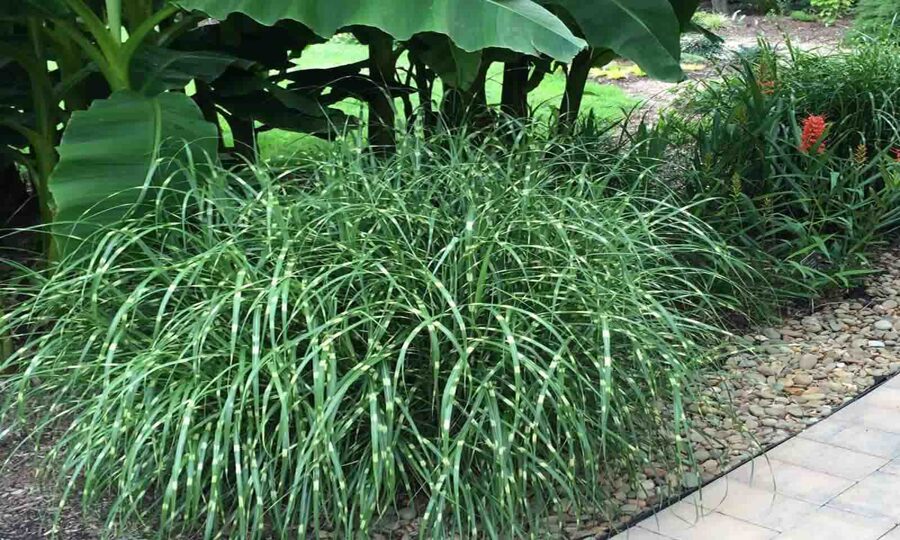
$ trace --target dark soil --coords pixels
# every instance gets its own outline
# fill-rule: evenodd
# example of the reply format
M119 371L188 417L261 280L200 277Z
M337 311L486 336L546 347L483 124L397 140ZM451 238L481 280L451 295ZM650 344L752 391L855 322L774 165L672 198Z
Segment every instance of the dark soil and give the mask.
M70 506L66 508L59 519L54 520L59 498L54 489L38 479L38 472L44 453L36 449L34 444L26 442L20 446L22 438L14 436L8 436L0 440L0 465L6 465L0 472L0 540L44 540L52 536L55 522L57 534L56 538L63 540L93 540L99 538L100 527L83 519L77 508L77 500Z
M731 24L716 32L728 42L742 42L752 46L760 36L775 44L784 44L785 36L789 36L794 45L808 50L821 48L828 50L834 50L839 46L851 24L849 20L842 20L832 25L827 26L817 22L801 22L785 17L761 16L754 15L743 17L739 16Z

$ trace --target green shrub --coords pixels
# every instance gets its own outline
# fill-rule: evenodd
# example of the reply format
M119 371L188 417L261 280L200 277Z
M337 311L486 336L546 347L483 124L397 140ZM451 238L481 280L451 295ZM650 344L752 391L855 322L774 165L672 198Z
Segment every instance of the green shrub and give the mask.
M97 235L92 252L29 275L32 284L17 290L24 300L1 320L24 345L0 366L9 399L2 411L7 422L26 409L42 426L62 431L50 460L67 487L68 503L108 501L110 523L135 519L163 538L182 532L233 538L284 538L305 530L318 537L324 529L346 539L377 530L379 517L400 505L418 505L422 537L516 538L545 533L549 517L570 503L574 514L607 509L609 480L666 454L677 472L679 443L659 435L685 433L682 407L692 376L715 355L723 317L759 308L768 298L764 284L714 230L656 192L613 190L615 184L639 186L658 173L654 168L634 169L641 156L621 157L534 139L480 136L424 143L412 137L402 141L397 155L381 162L350 147L292 172L219 173L209 184L186 193L162 192L156 214L122 223Z
M753 104L752 110L761 118L775 117L773 104L783 101L799 116L824 115L841 137L833 141L831 147L838 154L849 156L861 142L882 149L896 139L900 114L900 46L889 42L866 40L848 52L824 55L790 49L787 56L777 53L766 42L742 52L732 66L723 72L724 83L714 82L706 85L707 90L686 95L681 107L696 116L714 115L721 106L730 112L738 103Z
M686 34L681 39L681 46L683 55L694 55L709 60L718 60L724 55L724 48L722 42L710 38L701 34Z
M869 36L879 37L892 36L896 37L900 36L900 0L860 0L855 10L855 29L860 32Z
M816 9L823 20L830 23L834 22L839 18L848 14L853 7L856 0L810 0L810 4L812 8Z
M720 13L701 11L697 11L692 18L692 22L708 30L717 31L722 29L730 25L731 21L728 16Z
M801 22L818 22L820 18L816 15L802 10L795 10L790 12L790 18L796 21Z
M900 144L900 137L893 121L897 74L887 73L889 66L877 65L874 47L836 58L795 54L787 64L781 64L772 50L764 45L755 61L741 60L730 75L690 95L684 106L690 115L667 120L660 128L667 138L690 136L691 162L677 172L686 200L696 200L695 213L748 253L758 255L760 268L769 268L778 290L811 296L832 285L850 286L867 267L866 255L900 225L900 188L896 181L900 168L890 149ZM803 120L811 115L824 115L829 124L819 153L815 147L805 152L800 143Z
M900 114L900 44L882 41L864 41L845 54L819 55L794 50L786 68L780 71L778 94L792 98L798 114L823 114L833 125L833 131L842 134L835 152L847 157L861 142L880 149L896 139Z

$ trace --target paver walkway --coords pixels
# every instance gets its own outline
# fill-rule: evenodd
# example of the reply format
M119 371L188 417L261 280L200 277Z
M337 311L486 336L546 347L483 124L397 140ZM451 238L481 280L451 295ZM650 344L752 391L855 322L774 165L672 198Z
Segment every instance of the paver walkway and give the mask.
M644 520L631 529L616 536L614 540L815 540L900 540L900 385L900 377L896 377L828 418L670 507Z

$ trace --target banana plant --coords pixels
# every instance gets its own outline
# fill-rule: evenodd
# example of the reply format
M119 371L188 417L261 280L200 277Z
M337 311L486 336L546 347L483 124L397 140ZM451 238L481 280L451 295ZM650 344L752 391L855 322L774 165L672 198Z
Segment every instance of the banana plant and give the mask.
M234 140L233 153L254 159L254 136L266 130L275 129L305 133L324 138L331 138L357 123L356 119L331 106L348 96L367 101L377 84L363 71L369 66L365 61L327 69L296 69L296 62L310 45L326 41L296 21L280 21L273 26L267 27L241 14L232 14L225 20L208 22L192 29L169 46L181 55L199 51L214 51L240 61L232 62L223 73L198 81L195 99L208 121L216 123L221 116L231 128Z
M564 127L570 127L578 115L590 70L594 67L601 67L619 56L632 60L642 68L649 76L666 81L678 81L684 77L680 62L680 37L682 32L688 29L692 17L699 5L698 0L596 0L589 2L578 0L546 0L546 4L559 10L560 17L580 36L584 37L590 47L578 54L568 67L566 89L560 109L560 124Z
M55 145L60 112L54 102L55 97L54 86L58 82L47 66L46 48L39 21L33 12L25 7L2 4L0 14L3 18L4 33L0 45L0 62L3 66L0 71L7 86L1 107L0 126L7 134L3 152L29 169L35 178L35 188L43 202L49 200L46 181L56 162ZM46 223L50 216L49 205L41 204L41 214ZM11 149L27 149L28 152L11 153ZM20 15L19 19L13 20L12 15Z
M570 122L577 115L590 68L620 55L634 60L652 76L670 80L681 78L678 39L697 7L697 0L317 0L0 0L0 71L13 69L29 88L24 104L0 93L0 153L12 150L18 162L32 171L45 221L75 221L77 212L103 208L113 191L122 187L98 165L91 180L73 173L72 163L83 152L94 152L94 161L127 159L125 155L100 146L101 132L91 144L91 128L102 125L100 114L127 110L160 120L175 109L194 129L177 129L172 122L156 121L160 133L122 135L133 137L131 163L141 163L141 170L153 171L149 160L162 158L146 140L161 141L175 133L181 136L218 133L219 117L224 117L239 140L252 148L257 131L274 128L302 131L328 137L352 120L330 106L348 96L369 103L369 139L373 145L388 147L393 143L394 99L418 91L427 126L436 125L431 93L436 76L445 84L443 111L459 111L474 103L486 106L484 86L488 67L497 61L505 63L504 105L508 113L526 114L528 96L555 61L567 64L568 84L559 114ZM369 47L369 60L327 70L295 70L293 62L309 44L326 39L339 31L352 31ZM411 62L406 83L399 82L397 60L406 51ZM192 100L182 90L192 81L198 89ZM130 180L137 187L148 180L138 174ZM214 153L208 145L199 145L203 153ZM68 125L64 137L58 126Z
M380 92L369 95L369 141L375 148L389 148L393 145L394 113L392 100L388 99L399 85L396 79L396 57L393 45L394 40L407 41L424 34L447 36L456 48L472 53L491 48L506 49L530 56L547 56L566 61L570 60L587 45L578 37L555 15L534 0L387 0L188 0L173 0L187 10L198 10L217 19L225 19L235 13L243 13L264 24L272 25L285 20L292 20L303 24L322 37L329 38L341 29L358 28L370 51L369 74L381 88Z
M197 18L181 14L172 3L156 4L150 0L7 0L0 5L0 18L13 29L10 35L16 38L0 41L0 61L12 62L27 74L31 99L29 110L18 118L0 118L0 126L20 135L27 141L20 156L31 168L44 222L52 223L60 255L67 245L76 245L65 238L83 229L71 227L67 222L107 222L116 219L109 206L125 202L113 195L128 188L142 186L148 181L147 174L128 176L122 186L121 169L134 165L150 171L154 169L153 161L172 157L159 153L159 142L186 131L167 132L173 124L159 121L170 111L177 111L185 122L204 119L192 101L185 94L160 94L169 88L182 87L196 76L217 77L233 60L215 55L185 58L160 47L195 23ZM111 103L134 126L142 118L157 129L151 133L103 122L111 112ZM73 174L72 162L86 159L95 165L86 175ZM204 69L179 78L186 64ZM90 210L95 217L88 219L78 212ZM118 130L116 140L108 139L112 129ZM56 126L68 123L64 136ZM192 136L207 130L186 130Z
M378 29L401 41L407 40L420 33L430 32L449 36L456 45L467 51L477 51L492 47L507 49L530 55L547 55L563 61L570 60L587 45L549 11L532 0L174 0L177 4L188 10L197 10L221 20L234 13L243 13L266 25L272 25L281 20L292 20L302 23L322 37L329 38L341 29L352 26L363 26Z

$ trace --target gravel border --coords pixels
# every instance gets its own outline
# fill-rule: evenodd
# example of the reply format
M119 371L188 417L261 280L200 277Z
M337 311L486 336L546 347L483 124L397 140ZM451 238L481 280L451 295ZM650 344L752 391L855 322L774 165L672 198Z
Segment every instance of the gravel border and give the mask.
M637 485L622 486L616 494L621 518L608 526L610 530L599 536L569 536L573 538L608 538L625 530L632 524L676 502L737 467L779 445L865 395L900 371L900 249L899 245L881 254L873 265L877 272L849 297L823 302L811 310L796 310L788 315L779 327L766 327L735 339L722 371L708 373L701 384L703 399L688 406L692 429L689 436L694 459L699 465L699 471L679 477L661 468L650 467L637 477Z

